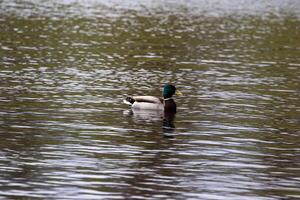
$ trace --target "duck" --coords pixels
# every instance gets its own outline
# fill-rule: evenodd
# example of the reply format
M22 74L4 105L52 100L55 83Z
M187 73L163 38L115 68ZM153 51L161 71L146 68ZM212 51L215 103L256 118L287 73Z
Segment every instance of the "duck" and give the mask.
M130 96L126 97L123 101L125 104L130 105L132 109L137 110L152 110L168 112L176 113L177 106L173 98L172 98L174 94L180 96L183 94L178 90L177 90L175 86L170 84L167 84L163 86L162 97L150 96Z

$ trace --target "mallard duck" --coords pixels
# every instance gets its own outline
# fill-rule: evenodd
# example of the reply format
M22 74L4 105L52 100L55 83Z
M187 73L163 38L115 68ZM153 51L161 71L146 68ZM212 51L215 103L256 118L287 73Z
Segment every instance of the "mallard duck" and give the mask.
M163 94L163 98L152 96L134 96L128 97L127 96L123 103L130 105L132 109L145 110L154 110L169 111L176 113L176 104L172 97L174 94L178 95L182 95L180 91L176 90L176 87L172 85L168 84L166 84L163 89L162 96Z

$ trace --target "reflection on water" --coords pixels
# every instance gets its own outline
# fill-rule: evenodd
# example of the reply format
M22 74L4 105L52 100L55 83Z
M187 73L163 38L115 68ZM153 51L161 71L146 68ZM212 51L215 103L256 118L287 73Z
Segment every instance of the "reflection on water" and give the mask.
M300 137L299 102L300 52L299 1L294 0L280 1L204 1L143 1L65 0L57 2L33 0L29 1L4 1L0 3L0 134L0 196L4 198L105 199L251 199L265 200L300 198L299 186L300 182ZM160 113L131 111L122 101L125 94L148 95L160 95L160 88L166 83L174 83L185 95L176 99L178 109L176 116Z

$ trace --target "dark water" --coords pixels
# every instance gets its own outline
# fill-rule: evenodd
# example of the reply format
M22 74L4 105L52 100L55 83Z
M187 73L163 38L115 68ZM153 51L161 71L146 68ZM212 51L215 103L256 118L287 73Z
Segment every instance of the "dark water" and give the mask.
M0 1L0 199L171 199L274 200L300 199L300 13L300 4L298 0L273 1L194 1L117 1L70 1L10 1ZM166 130L162 128L162 117L155 113L131 113L127 106L121 103L126 94L149 94L160 95L161 86L168 82L174 83L184 95L176 99L178 110L174 123L176 130Z

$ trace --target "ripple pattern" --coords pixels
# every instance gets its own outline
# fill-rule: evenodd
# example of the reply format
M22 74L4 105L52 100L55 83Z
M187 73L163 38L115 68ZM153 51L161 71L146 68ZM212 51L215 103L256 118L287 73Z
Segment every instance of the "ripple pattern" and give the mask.
M299 5L298 1L223 1L131 1L75 0L47 1L33 0L21 2L3 0L0 5L0 199L147 199L264 200L299 199L300 171L300 112ZM185 96L176 98L178 109L175 120L175 129L163 129L163 116L155 112L133 113L122 102L125 95L161 94L160 88L167 82L175 83Z

